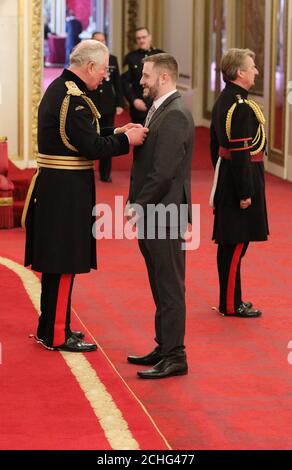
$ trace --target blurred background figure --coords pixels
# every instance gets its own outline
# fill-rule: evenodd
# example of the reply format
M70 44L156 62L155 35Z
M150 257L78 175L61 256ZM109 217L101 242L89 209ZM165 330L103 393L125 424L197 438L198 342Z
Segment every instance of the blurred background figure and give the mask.
M100 123L100 127L114 127L114 123L115 115L120 115L123 111L124 101L121 80L119 69L118 61L116 56L110 54L108 75L106 79L101 83L97 89L89 94L98 110L101 115ZM111 157L110 157L99 162L99 168L100 180L103 182L112 182L111 175ZM94 32L91 38L106 44L106 38L104 33L100 32Z
M143 124L145 120L148 110L151 106L152 102L149 98L143 98L143 89L140 83L142 75L143 64L142 62L144 58L153 55L164 52L165 51L152 47L152 37L147 27L138 27L135 32L135 37L137 49L129 53L125 56L123 65L124 67L124 72L122 75L122 81L124 94L128 101L130 106L130 113L132 122Z
M44 66L46 65L46 61L49 54L48 36L49 33L51 33L51 30L48 23L49 23L48 18L46 17L44 17Z
M69 57L73 47L79 43L81 39L79 37L83 29L82 24L75 16L74 12L70 9L69 8L68 13L66 19L66 35L67 33L66 40L66 65L69 65Z

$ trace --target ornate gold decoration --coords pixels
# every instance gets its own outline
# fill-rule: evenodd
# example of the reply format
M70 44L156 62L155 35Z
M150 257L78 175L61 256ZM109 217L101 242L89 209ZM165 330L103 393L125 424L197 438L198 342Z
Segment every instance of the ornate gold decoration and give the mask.
M129 51L133 51L136 47L135 36L135 30L137 27L138 12L139 8L137 0L128 0L127 3L128 26L127 29L127 46Z
M237 35L235 47L248 48L255 52L256 56L256 64L259 71L259 75L256 79L255 85L252 89L250 93L263 96L264 90L264 75L265 69L264 65L265 53L265 22L266 0L236 0L236 27Z
M82 98L88 104L95 119L97 133L99 136L100 132L99 120L101 116L94 104L92 100L86 96L84 92L81 91L73 81L68 81L64 83L68 89L67 94L63 100L60 112L60 135L63 142L65 146L69 149L73 151L78 152L77 148L70 144L69 139L66 133L65 126L66 128L66 121L70 103L71 96L78 96Z
M13 197L0 197L0 206L12 206L13 204Z
M288 12L289 2L285 1L283 5L284 11L281 15L281 4L280 0L272 0L271 33L270 69L270 101L269 124L269 149L268 160L282 167L286 166L285 165L286 139L286 129L287 93L286 87L288 71L288 59L287 55L288 47ZM283 78L281 91L277 89L277 75L280 71L278 61L278 54L283 54ZM277 118L277 102L280 98L282 102L282 111L281 109L282 119L281 128L276 129L276 124L280 121ZM276 132L281 133L281 142L283 144L276 147ZM279 36L283 38L282 44L279 44Z
M258 148L254 151L250 151L250 155L254 156L261 152L265 146L266 140L265 128L264 127L266 121L262 111L259 106L255 101L251 100L244 99L240 99L240 102L248 105L253 111L259 123L258 131L255 137L252 142L253 147L258 144L258 143L261 138L261 142ZM235 102L228 111L226 121L226 133L229 140L231 139L231 132L232 118L234 111L238 104L238 102Z
M30 17L31 21L30 22L30 45L31 59L30 88L31 92L30 97L30 132L29 139L31 143L30 152L30 157L36 158L38 152L37 139L37 110L42 94L42 86L43 54L43 38L42 15L42 0L33 0L29 3L31 4Z
M70 81L66 81L65 84L67 88L67 95L78 96L80 96L85 93L81 91L75 83L76 82Z

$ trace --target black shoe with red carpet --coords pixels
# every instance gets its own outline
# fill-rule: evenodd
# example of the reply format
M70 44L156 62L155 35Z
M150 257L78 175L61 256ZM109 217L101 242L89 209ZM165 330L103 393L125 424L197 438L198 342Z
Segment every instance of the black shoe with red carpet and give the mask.
M187 363L185 359L175 358L164 358L157 364L152 368L145 371L138 371L137 374L140 378L145 379L158 379L165 378L173 376L186 375L188 372L188 367Z
M250 318L254 318L258 317L262 315L262 313L261 311L257 309L249 308L246 305L246 303L242 303L235 311L235 312L231 314L227 314L223 312L220 312L222 316L229 317L235 317Z
M97 349L97 344L87 343L79 339L75 336L70 336L66 341L66 342L59 346L52 348L55 350L61 351L76 352L87 352L96 351Z
M144 365L155 365L162 360L162 357L160 353L160 349L159 348L155 348L152 352L146 355L142 356L128 356L127 359L131 364Z

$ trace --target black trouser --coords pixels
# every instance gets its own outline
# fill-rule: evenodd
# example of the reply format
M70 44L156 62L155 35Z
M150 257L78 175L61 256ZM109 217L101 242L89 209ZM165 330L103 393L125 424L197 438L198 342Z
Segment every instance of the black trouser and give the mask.
M71 312L71 297L74 278L74 274L51 274L43 273L41 283L42 288L41 295L41 314L39 318L39 322L37 332L37 336L44 341L47 346L52 347L59 346L65 342L71 334L70 326Z
M110 156L99 161L99 169L100 179L106 182L109 178L111 173L112 159ZM111 114L107 115L102 115L100 119L99 120L99 124L101 128L106 127L114 127L114 122L115 114Z
M249 243L240 243L235 245L231 244L224 245L220 244L218 245L217 256L217 263L220 287L220 297L219 308L220 312L232 315L242 302L241 281L241 276L240 272L241 266L241 260L245 254L248 247Z
M186 308L185 301L185 252L182 248L183 239L170 239L169 235L169 231L167 228L167 239L162 240L156 239L139 239L139 248L145 260L150 284L154 301L156 306L155 323L155 331L156 335L155 340L158 343L161 355L168 357L185 357L184 344Z

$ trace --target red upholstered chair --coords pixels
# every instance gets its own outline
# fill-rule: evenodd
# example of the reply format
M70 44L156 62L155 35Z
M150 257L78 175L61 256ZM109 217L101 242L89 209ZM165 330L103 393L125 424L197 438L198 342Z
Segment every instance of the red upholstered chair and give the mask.
M7 137L0 137L0 228L12 228L14 224L13 221L13 192L14 186L11 180L7 177L8 171L8 154Z

